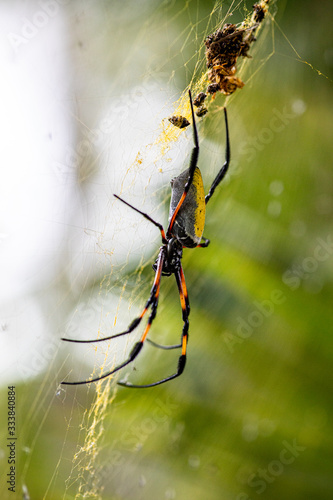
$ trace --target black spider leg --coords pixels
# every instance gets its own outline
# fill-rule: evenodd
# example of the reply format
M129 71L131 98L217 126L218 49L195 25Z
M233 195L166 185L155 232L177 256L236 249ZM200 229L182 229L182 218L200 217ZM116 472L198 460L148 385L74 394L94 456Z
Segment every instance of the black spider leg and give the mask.
M202 237L201 240L200 244L197 245L197 247L205 248L209 246L210 240L206 238Z
M151 294L140 316L134 319L131 323L126 331L113 335L96 339L87 340L83 340L66 338L62 338L61 340L74 343L92 343L105 341L119 337L130 333L139 325L141 321L152 301L152 296L153 290L151 290ZM147 214L139 210L115 194L114 196L118 199L131 208L142 215L148 220L154 224L160 230L163 244L167 242L166 239L164 229L162 225L154 220Z
M150 296L146 303L144 308L140 315L131 322L127 330L123 332L109 336L101 338L86 340L65 338L61 338L61 340L74 343L92 343L105 341L113 339L130 333L137 328L148 309L151 304L153 300L153 289L152 287Z
M167 241L164 230L163 226L159 223L157 222L147 214L141 211L118 196L119 195L114 194L115 197L122 202L131 208L135 211L139 213L145 218L155 225L157 227L158 227L161 233L162 241L162 243L167 243Z
M166 350L170 350L178 348L179 348L183 345L181 343L173 345L165 345L159 344L155 342L148 338L145 340L154 347Z
M152 323L156 315L157 310L161 279L163 264L165 256L165 247L161 247L160 253L159 253L156 273L150 296L142 313L131 325L136 322L136 326L138 325L150 305L151 305L151 310L146 327L140 341L135 343L127 359L116 367L102 375L89 380L74 382L62 382L63 385L78 385L87 384L101 380L108 377L131 363L137 356L141 350ZM112 337L113 338L126 333L126 332L121 333ZM135 327L130 330L131 332Z
M224 109L225 126L226 132L226 142L225 157L225 161L221 169L218 173L212 184L208 194L204 197L206 205L212 196L216 188L226 175L229 166L230 160L230 151L229 130L228 126L227 111L225 107Z
M189 89L189 94L191 109L192 116L193 134L194 147L193 147L190 161L189 172L189 176L187 181L184 187L184 191L172 216L170 220L169 225L167 231L167 238L170 238L173 226L178 213L180 209L183 204L189 190L192 184L194 175L195 169L197 165L199 153L199 145L197 129L195 119L195 117L192 100L191 92Z
M179 269L180 270L176 270L175 275L176 280L179 291L180 299L182 310L182 316L184 324L183 327L180 347L182 348L181 354L178 360L177 372L171 375L156 382L148 384L143 385L133 384L129 382L125 382L119 381L118 384L119 385L130 388L147 388L157 386L176 378L180 376L183 372L185 367L186 361L186 355L188 339L189 321L188 317L189 317L190 308L184 275L181 265ZM157 343L156 346L160 346Z

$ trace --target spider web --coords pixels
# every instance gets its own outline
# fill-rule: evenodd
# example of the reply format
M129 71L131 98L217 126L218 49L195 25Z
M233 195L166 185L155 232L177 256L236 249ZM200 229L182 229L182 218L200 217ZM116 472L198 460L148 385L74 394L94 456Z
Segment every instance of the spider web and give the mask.
M93 178L100 177L102 184L111 186L114 191L158 220L164 222L169 196L169 180L182 169L191 146L191 131L186 134L166 121L170 114L190 116L190 109L186 88L180 87L185 79L194 94L204 90L208 83L204 47L205 38L228 21L239 23L252 15L244 1L234 1L228 4L216 2L209 14L202 15L199 4L184 4L182 8L170 9L166 3L149 14L138 31L126 17L119 35L113 33L112 39L129 38L118 56L121 60L116 78L112 78L112 89L106 97L106 117L112 121L111 131L121 142L126 134L127 124L130 142L124 141L120 148L120 154L111 150L110 145L102 141L97 147L97 160L101 169ZM81 308L77 305L69 326L71 338L91 338L108 335L125 330L133 318L137 316L148 295L151 281L151 261L159 245L159 234L154 228L113 199L108 191L106 205L98 208L98 215L106 214L100 228L94 223L93 239L100 256L99 262L106 271L84 303L91 310L96 300L96 313L90 322L82 319ZM88 390L95 393L90 409L84 411L80 429L82 443L73 457L71 470L66 483L66 491L77 490L75 498L102 498L102 489L106 476L119 475L118 452L117 447L123 448L124 434L120 442L106 443L110 449L111 463L103 464L102 452L103 444L104 421L118 390L111 378L106 384L101 382ZM85 366L75 376L70 373L66 377L80 379L95 376L118 363L127 355L137 337L138 333L96 347L75 346L76 358L71 364L75 366L81 357L93 359L94 369L90 375ZM273 18L270 12L261 36L261 44L269 44L265 54L255 61L243 60L237 73L250 84L255 75L274 53ZM163 52L142 59L141 52L150 52L157 42L158 47L167 46L167 62ZM210 112L220 117L225 100L217 99ZM144 365L149 362L147 356L140 364L140 377L145 376ZM160 300L159 312L161 317L169 312ZM162 298L175 284L166 283ZM66 388L66 400L77 393ZM161 332L163 322L156 321L156 330ZM119 93L125 78L127 91ZM219 147L216 154L216 168L221 154ZM204 124L199 123L200 133L205 135ZM134 128L140 126L138 141ZM99 192L98 205L103 201ZM117 172L109 165L117 165ZM139 68L134 61L139 58ZM92 349L96 351L96 357L92 355ZM274 14L274 5L269 8ZM141 445L139 440L134 449ZM153 110L148 115L147 108Z
M80 91L70 113L76 125L76 146L65 162L54 162L54 170L63 184L72 183L78 171L78 195L85 208L80 221L67 226L74 229L62 273L69 290L63 295L67 305L60 308L63 318L57 328L61 336L82 339L98 338L125 330L144 305L152 282L151 264L160 243L158 230L112 197L115 192L165 225L168 204L170 179L179 173L188 159L192 144L191 130L183 131L171 125L166 118L172 114L190 116L187 88L191 88L194 95L207 87L207 76L204 39L227 22L238 24L251 17L251 2L236 0L221 3L180 2L144 3L140 13L128 2L113 7L107 3L78 2L66 12L71 31L76 74L73 80L88 82ZM138 423L136 412L129 420L123 404L147 405L152 410L158 408L162 426L169 412L178 410L176 403L158 396L120 394L115 383L119 375L84 388L58 388L54 381L88 379L110 369L126 357L140 332L102 345L61 345L59 357L52 360L40 386L36 388L33 403L25 397L23 407L30 407L21 431L28 444L22 462L21 484L29 485L29 473L39 449L38 440L48 421L53 422L52 413L61 421L64 429L58 450L58 461L47 464L44 473L48 479L41 482L40 498L139 498L130 479L128 486L121 470L126 460L128 470L136 474L135 453L155 431L157 418ZM262 70L275 53L275 2L270 2L267 16L257 32L258 40L250 48L251 59L239 60L237 75L247 84L229 97L218 96L209 103L209 119L198 119L199 136L203 143L201 157L213 156L211 171L204 174L206 187L215 176L223 156L220 140L206 140L212 129L222 129L222 106L244 98L247 89L258 84ZM175 284L165 281L154 328L159 334L157 341L168 342L170 332L182 330L177 300L170 299ZM137 373L129 369L128 374L141 380L156 376L149 357L143 354L135 365ZM110 443L108 438L114 417L117 421L123 414L127 420L121 427L119 437ZM103 491L106 483L117 476L116 491ZM175 498L171 486L165 493L165 498ZM128 429L137 429L140 436L135 439ZM233 170L239 173L236 152ZM170 327L160 318L170 317ZM138 481L143 488L146 479L142 476ZM29 498L28 486L24 486L25 498ZM162 371L174 369L169 363ZM300 58L292 46L293 57ZM175 437L182 430L173 429Z

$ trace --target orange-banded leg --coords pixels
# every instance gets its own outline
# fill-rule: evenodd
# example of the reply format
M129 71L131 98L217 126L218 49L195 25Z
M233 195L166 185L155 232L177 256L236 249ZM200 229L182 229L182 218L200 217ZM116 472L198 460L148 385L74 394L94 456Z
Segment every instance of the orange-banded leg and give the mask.
M62 382L63 385L78 385L87 384L101 380L113 374L132 362L137 356L141 350L152 323L156 315L157 310L161 279L163 264L165 256L164 247L163 247L159 254L156 273L150 296L140 316L133 320L128 329L124 332L101 339L94 340L94 341L87 340L80 341L69 339L62 339L71 342L85 342L83 343L100 341L112 339L130 333L138 326L150 306L151 310L146 327L140 341L135 343L129 355L128 359L108 372L98 377L89 380L74 382ZM123 383L119 385L127 385Z
M176 274L176 279L179 291L183 315L183 319L185 322L185 311L188 318L190 312L190 308L187 290L184 273L182 267L183 266L180 266L179 275ZM182 301L182 297L183 295L183 299Z
M184 316L185 315L184 310L188 318L190 309L187 291L184 274L182 268L180 268L179 276L177 273L175 275L179 292L182 310L183 317L183 321L185 321ZM182 347L182 342L178 344L172 345L165 345L159 344L151 340L152 339L147 338L146 341L154 347L166 350L170 350Z
M198 158L199 152L199 146L198 135L196 126L195 117L191 95L191 91L189 89L189 94L191 109L192 116L193 136L194 145L191 156L189 168L189 176L187 181L184 187L183 193L178 203L170 220L169 225L167 231L167 238L170 238L175 220L180 209L184 202L188 192L192 184L195 170L197 165Z
M150 342L153 346L165 349L181 348L181 354L178 360L177 372L156 382L143 385L133 384L129 382L118 382L119 385L131 388L147 388L159 385L176 378L182 374L184 370L186 362L186 355L188 339L189 321L188 317L189 315L190 309L185 279L182 267L174 273L175 275L179 292L182 311L182 317L184 322L181 341L180 345L170 346L162 346L151 341Z
M131 333L140 323L147 311L153 299L152 296L150 296L141 314L131 322L127 330L123 332L109 336L101 338L94 339L88 340L75 339L65 338L61 338L61 340L74 343L93 343L105 341L113 339Z

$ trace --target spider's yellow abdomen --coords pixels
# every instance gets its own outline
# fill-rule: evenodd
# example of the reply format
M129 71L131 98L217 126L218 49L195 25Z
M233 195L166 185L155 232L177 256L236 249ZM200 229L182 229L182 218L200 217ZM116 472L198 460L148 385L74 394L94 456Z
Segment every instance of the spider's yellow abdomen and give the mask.
M194 172L193 181L185 199L176 217L172 230L172 234L186 247L195 247L200 243L204 229L205 219L205 197L203 183L200 169L196 167ZM189 168L171 181L172 189L172 196L171 198L169 220L171 218L184 191L184 187L188 179L189 173Z

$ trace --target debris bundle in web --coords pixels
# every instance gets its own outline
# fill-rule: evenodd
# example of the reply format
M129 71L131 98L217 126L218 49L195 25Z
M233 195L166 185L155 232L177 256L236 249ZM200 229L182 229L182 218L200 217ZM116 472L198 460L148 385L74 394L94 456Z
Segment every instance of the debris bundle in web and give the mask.
M269 0L263 0L253 6L253 13L250 20L246 20L238 27L234 24L228 23L207 37L205 41L209 83L207 90L207 94L214 94L219 91L226 95L230 95L240 88L244 87L244 82L236 76L237 68L237 61L239 57L251 57L248 53L251 44L256 40L255 36L255 32L267 13Z
M195 108L195 113L198 117L202 117L206 115L208 111L206 103L214 98L216 93L220 92L227 96L231 95L239 88L243 87L244 83L237 75L237 63L239 58L251 58L249 51L253 42L256 41L255 35L260 25L264 19L268 11L268 7L270 0L262 0L253 5L253 12L239 25L227 23L206 37L204 43L206 48L205 53L208 71L201 80L204 85L197 84L199 92L193 99L193 104ZM168 118L173 125L181 129L186 127L190 124L188 119L181 115L176 114ZM211 98L204 102L209 95ZM204 91L203 85L207 86Z

